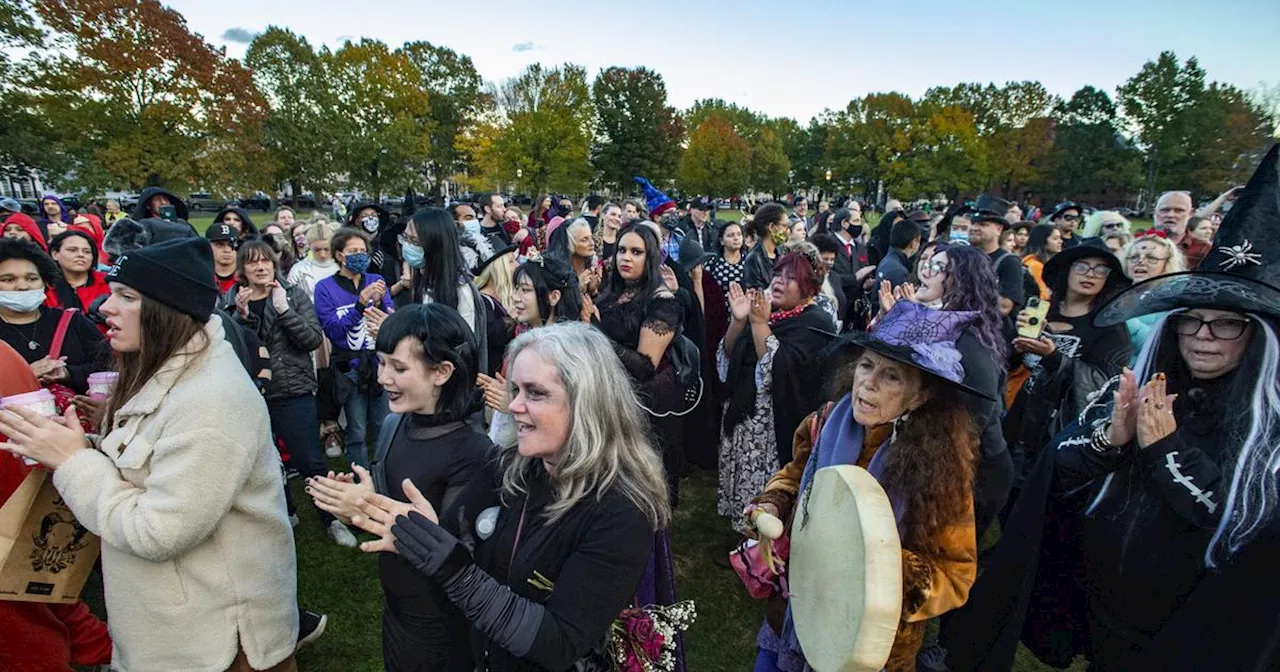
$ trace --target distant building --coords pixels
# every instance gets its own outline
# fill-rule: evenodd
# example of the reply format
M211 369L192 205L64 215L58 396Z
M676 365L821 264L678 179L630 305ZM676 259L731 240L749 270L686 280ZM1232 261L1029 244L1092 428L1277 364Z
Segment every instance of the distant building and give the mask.
M0 195L21 199L38 199L46 192L39 175L31 171L0 171Z

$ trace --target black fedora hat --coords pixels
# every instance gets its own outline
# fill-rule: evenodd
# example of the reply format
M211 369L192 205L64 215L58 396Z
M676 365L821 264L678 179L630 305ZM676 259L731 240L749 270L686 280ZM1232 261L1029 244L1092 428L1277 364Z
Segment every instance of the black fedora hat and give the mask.
M1280 145L1273 145L1224 219L1214 239L1211 251L1196 270L1159 276L1133 286L1115 297L1094 316L1096 326L1110 326L1134 317L1181 308L1213 308L1244 313L1251 312L1280 317L1280 237L1277 233L1280 222Z
M1002 224L1003 228L1008 228L1010 224L1007 219L1008 212L1012 204L1008 201L988 194L982 194L976 199L967 216L974 223L990 221Z

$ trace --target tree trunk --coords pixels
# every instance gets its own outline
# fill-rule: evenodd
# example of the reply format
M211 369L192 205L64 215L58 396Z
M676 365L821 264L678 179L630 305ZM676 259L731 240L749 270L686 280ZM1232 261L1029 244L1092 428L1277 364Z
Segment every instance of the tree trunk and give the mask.
M295 211L298 209L301 190L300 182L296 177L290 181L291 191L291 202L292 206Z

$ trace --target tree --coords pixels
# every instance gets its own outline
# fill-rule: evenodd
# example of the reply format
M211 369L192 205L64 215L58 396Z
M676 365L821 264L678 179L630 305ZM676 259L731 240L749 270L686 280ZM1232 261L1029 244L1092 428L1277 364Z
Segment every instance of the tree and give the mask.
M752 153L750 146L734 129L729 119L717 112L707 115L691 135L679 167L679 184L684 192L721 197L727 197L740 194L747 188L750 177Z
M485 178L529 187L535 194L549 191L575 191L583 188L590 178L589 150L594 114L584 68L573 63L551 69L534 63L518 76L503 83L495 92L500 114L497 124L498 132L491 145L477 160L488 169Z
M1201 100L1190 112L1189 129L1193 144L1185 160L1170 167L1169 176L1179 175L1185 187L1201 198L1209 198L1229 188L1246 182L1274 140L1272 135L1273 123L1268 113L1243 91L1232 85L1213 82L1207 88Z
M922 103L920 107L921 120L914 140L915 168L919 173L918 186L923 195L931 196L940 192L954 200L965 194L972 194L983 190L986 186L983 176L987 173L987 144L980 136L972 113L958 105L946 105L937 109Z
M667 93L661 75L644 67L632 68L612 67L601 71L592 84L592 95L596 110L599 133L592 155L592 163L604 183L626 190L631 186L633 176L644 176L656 182L666 181L674 175L679 157L684 131L678 112L667 104Z
M781 140L770 126L761 127L754 142L750 144L751 154L750 186L755 190L780 195L786 192L791 165Z
M422 41L407 43L401 50L419 72L422 86L428 93L430 100L431 129L426 160L421 167L421 172L431 183L438 183L463 168L465 155L458 147L458 139L466 135L474 126L484 111L493 105L493 99L483 90L483 82L469 56L461 55L451 49Z
M267 98L270 110L263 126L263 144L270 156L269 170L273 183L291 182L294 205L306 186L315 189L330 189L336 184L333 168L338 155L337 142L342 125L336 93L329 85L324 60L314 50L305 38L285 29L272 26L251 41L244 62L252 70L254 81Z
M1053 145L1053 123L1050 115L1060 101L1037 82L1009 82L996 93L990 103L990 123L994 124L988 135L989 166L994 187L1010 198L1019 199L1026 190L1038 187L1044 184L1049 153Z
M378 199L385 190L394 191L415 184L418 173L416 168L428 160L433 123L428 92L422 88L422 74L405 53L391 50L381 41L365 39L358 43L347 42L338 52L324 55L331 85L341 92L342 102L337 166L345 171L352 185L371 192Z
M712 114L718 115L729 122L734 131L742 138L750 140L754 136L764 120L760 115L736 104L728 103L720 99L703 99L695 102L685 115L685 124L687 129L696 129Z
M32 108L47 121L55 136L46 150L51 165L64 170L48 171L51 181L87 188L167 184L175 186L200 186L220 191L257 186L264 180L258 169L264 162L260 130L268 109L248 70L189 31L183 16L153 0L37 0L34 9L51 36L23 62L23 84L32 94Z
M0 1L0 94L6 103L0 106L0 165L12 172L26 171L41 166L45 150L51 141L50 131L42 118L32 112L29 92L16 83L15 66L9 52L37 46L44 33L36 26L29 2L25 0Z
M1153 196L1163 186L1171 183L1163 172L1186 158L1191 146L1192 109L1202 100L1205 89L1205 74L1195 58L1188 59L1184 65L1180 65L1174 52L1165 51L1154 61L1148 61L1137 74L1117 89L1121 105L1141 148L1145 151L1146 193Z
M1054 200L1070 198L1097 201L1124 197L1141 186L1141 156L1119 132L1116 106L1107 94L1091 86L1085 86L1073 94L1070 100L1057 106L1053 114L1056 125L1055 138L1050 156L1045 195Z

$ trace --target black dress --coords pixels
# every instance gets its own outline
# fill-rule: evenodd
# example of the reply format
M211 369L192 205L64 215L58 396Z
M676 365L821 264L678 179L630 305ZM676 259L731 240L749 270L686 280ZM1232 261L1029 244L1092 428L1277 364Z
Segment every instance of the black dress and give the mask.
M677 497L677 483L684 466L683 445L683 422L681 417L669 414L685 410L679 406L684 394L676 379L676 374L670 358L670 347L655 368L648 356L638 351L641 328L648 328L660 335L680 332L686 306L664 289L647 301L638 300L631 289L616 295L605 296L597 305L600 315L599 329L610 338L624 367L636 383L636 391L649 417L661 450L673 504Z
M384 593L383 628L383 655L385 669L389 671L469 672L472 668L471 652L467 644L470 628L460 610L452 604L438 584L419 573L398 554L380 553L378 557L380 582ZM410 479L439 512L451 506L482 467L491 447L489 440L469 425L440 416L390 416L387 426L392 437L384 450L380 450L372 469L377 491L399 501L409 501L401 486L404 479Z
M80 313L74 313L70 319L61 349L61 356L66 357L66 366L69 377L64 383L80 395L88 392L88 376L93 373L112 370L114 362L112 351L104 336L87 317ZM64 310L40 306L40 317L32 324L11 324L0 321L0 337L30 363L46 358Z

